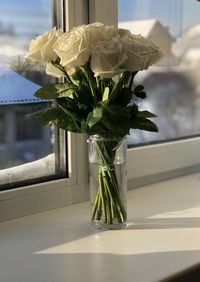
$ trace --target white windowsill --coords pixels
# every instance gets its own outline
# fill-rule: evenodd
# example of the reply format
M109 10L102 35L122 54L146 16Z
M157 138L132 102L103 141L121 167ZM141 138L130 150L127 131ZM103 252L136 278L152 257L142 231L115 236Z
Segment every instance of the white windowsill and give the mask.
M8 282L35 282L94 282L106 281L125 282L148 282L158 281L200 262L200 172L192 175L181 177L136 189L128 192L128 204L129 226L123 230L98 232L91 228L89 221L89 203L87 202L53 210L22 218L0 223L0 271L1 281Z

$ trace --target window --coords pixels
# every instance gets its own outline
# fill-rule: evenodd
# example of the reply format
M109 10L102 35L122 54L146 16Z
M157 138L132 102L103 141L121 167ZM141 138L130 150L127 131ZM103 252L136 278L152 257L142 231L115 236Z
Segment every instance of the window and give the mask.
M150 133L136 130L132 131L129 140L129 174L134 170L135 176L130 182L132 186L162 179L167 177L199 170L200 159L196 154L200 141L199 135L200 129L198 120L200 112L199 103L199 82L195 68L198 68L198 51L200 47L196 39L198 31L200 6L198 1L176 0L161 1L157 0L118 0L118 26L129 29L134 33L140 33L145 37L151 39L162 48L164 55L163 59L155 66L153 66L147 71L139 72L136 78L136 83L144 85L147 93L148 98L143 101L138 101L141 108L146 108L157 114L158 117L154 120L158 125L159 129L159 133ZM138 145L146 145L139 148Z
M42 129L38 122L35 118L32 117L28 118L26 112L21 111L17 111L16 114L16 141L20 141L35 140L39 139L38 140L42 139Z
M183 174L199 171L200 167L200 160L198 152L200 144L200 139L194 131L192 135L182 136L181 139L172 137L169 139L165 139L164 142L155 141L159 135L157 134L149 133L148 138L144 139L143 137L145 133L133 131L129 139L128 162L128 186L132 188L138 186ZM164 24L169 21L170 26L175 26L177 31L182 25L182 18L180 18L181 12L178 5L179 4L185 5L184 12L182 15L188 14L190 19L193 19L193 14L189 8L193 1L195 6L196 11L195 14L199 12L200 6L199 1L194 1L180 0L179 3L173 0L162 1L137 0L114 0L106 1L91 0L90 3L91 10L90 11L90 21L100 21L111 24L120 25L125 21L129 21L131 17L135 16L146 18L151 15L147 14L151 11L153 17L158 16L158 9L161 9L165 14L165 20ZM157 113L157 106L150 108L150 102L148 101L149 105L142 105ZM142 78L144 79L145 75L138 78L138 83ZM163 9L163 5L170 7L167 9ZM146 91L148 95L151 96L147 87ZM157 122L162 119L159 114ZM194 19L197 23L197 18L195 15ZM165 82L164 92L167 88ZM178 16L178 25L177 22L177 14ZM157 6L155 10L155 2ZM127 13L123 13L125 9ZM186 110L187 117L189 115ZM154 139L154 143L150 142ZM139 137L142 133L142 138ZM196 106L198 109L198 102Z
M64 177L67 175L66 166L66 157L59 152L65 150L65 144L63 140L61 145L60 133L56 129L51 126L45 128L40 125L35 118L28 116L33 112L39 109L46 107L48 103L42 102L34 97L33 93L42 86L53 82L52 78L45 75L45 70L43 65L23 59L29 43L31 39L52 28L52 8L51 1L47 0L28 1L12 0L5 1L0 0L0 104L0 132L1 134L0 141L5 143L3 147L1 145L0 164L0 170L2 177L0 177L0 190L4 190L10 188L33 183ZM52 1L59 4L55 9L61 9L62 1ZM18 173L25 168L27 173ZM54 20L56 15L56 10L55 11ZM30 165L25 167L26 163ZM45 166L47 169L41 168Z
M49 165L48 159L38 165L38 160L36 160L37 171L33 170L34 161L30 162L31 154L25 154L25 165L22 164L18 166L12 167L12 177L11 182L19 180L23 175L28 175L27 168L29 171L29 175L37 173L43 171L50 175L50 168L53 167L52 175L59 175L60 171L65 171L65 162L60 158L55 156L65 155L66 145L67 144L68 155L67 170L68 172L67 177L53 181L49 181L38 184L23 187L23 183L20 183L21 189L15 189L11 191L3 191L0 195L0 220L3 220L44 210L54 208L88 199L88 184L86 138L84 135L74 134L69 133L65 139L65 133L49 129L50 139L55 139L52 144L61 144L61 146L54 145L53 158L50 163L54 163L54 167ZM185 173L192 172L200 168L200 160L198 152L200 145L200 140L197 136L180 140L153 144L142 146L134 146L128 149L128 184L130 188ZM52 3L53 18L56 18L60 25L64 21L66 30L83 23L98 21L110 24L117 24L122 2L124 6L128 5L126 0L120 1L118 6L118 0L54 0ZM5 169L0 170L0 183L9 184L10 180L8 176L11 171L9 167L5 178ZM23 148L22 141L16 142L17 150L14 152L19 152ZM45 3L46 10L50 9L50 1L41 1ZM12 109L12 114L9 118L15 120ZM35 1L29 1L34 5L40 1ZM12 1L0 1L0 3L9 3ZM4 120L8 120L8 111L6 110L7 114ZM58 10L60 15L57 19L57 14L56 10ZM26 112L26 105L21 111ZM130 0L129 4L135 2L135 0ZM23 166L21 170L16 169L21 166ZM145 5L146 9L148 10L149 5ZM38 78L37 72L33 74ZM44 32L40 28L39 33ZM33 141L28 140L27 144ZM34 142L39 141L34 138ZM3 105L0 109L7 106ZM174 2L170 0L165 2ZM137 3L145 3L141 1ZM63 12L65 14L63 20ZM173 7L172 12L175 12ZM43 74L42 79L45 79ZM0 159L2 155L0 152Z
M0 54L0 78L1 82L0 91L0 113L4 108L6 125L13 125L13 130L6 126L6 144L0 145L0 149L4 151L4 156L1 150L0 153L0 221L52 208L58 207L80 201L88 198L88 179L87 158L87 149L86 136L78 134L67 133L52 127L41 127L40 132L35 133L31 132L30 127L37 127L34 121L34 125L27 114L46 106L45 103L34 99L32 93L41 85L49 83L49 79L44 73L43 67L39 65L35 65L27 68L26 62L23 61L22 56L13 58ZM63 0L27 1L9 0L5 2L0 0L0 20L4 18L1 14L7 13L6 19L11 10L14 13L22 13L18 18L18 23L24 22L22 18L26 18L27 25L21 24L21 30L27 30L31 16L41 19L37 21L34 20L30 23L33 33L29 35L29 40L45 31L50 29L51 25L60 27L64 26L65 30L71 29L73 26L85 23L88 23L88 0ZM11 101L5 93L14 89L16 94ZM10 59L13 59L12 67L16 70L11 71ZM23 129L27 128L26 132L22 132L22 119L23 121ZM17 36L15 43L21 42ZM44 17L37 17L37 13L41 16L42 11ZM30 90L30 96L27 96L27 89ZM17 186L21 189L9 189ZM52 11L53 25L51 22L51 13ZM7 65L6 69L3 66L5 61ZM19 124L19 129L14 125ZM8 43L6 48L10 47L13 50ZM13 4L18 2L18 6ZM13 15L8 18L13 19ZM65 158L67 150L67 160ZM21 98L19 102L19 94Z
M197 1L177 0L170 1L148 0L136 0L132 1L126 0L119 0L119 26L130 30L134 33L140 34L146 38L151 39L163 50L164 57L157 65L153 66L146 71L139 72L136 78L136 83L144 85L147 93L147 98L143 101L138 101L142 108L147 108L157 114L155 121L158 125L159 129L159 133L152 133L133 130L129 140L130 145L160 141L179 139L199 135L200 131L200 126L199 122L200 114L199 100L200 92L200 87L198 75L199 63L200 42L197 38L199 37L199 27L200 21L199 19L200 5Z

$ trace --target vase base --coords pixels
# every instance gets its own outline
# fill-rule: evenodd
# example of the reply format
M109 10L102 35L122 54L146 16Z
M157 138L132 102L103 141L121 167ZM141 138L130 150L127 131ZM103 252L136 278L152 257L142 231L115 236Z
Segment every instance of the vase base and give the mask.
M120 223L116 223L112 224L102 223L98 221L91 221L92 226L96 228L96 229L107 230L117 230L126 228L127 224L127 222Z

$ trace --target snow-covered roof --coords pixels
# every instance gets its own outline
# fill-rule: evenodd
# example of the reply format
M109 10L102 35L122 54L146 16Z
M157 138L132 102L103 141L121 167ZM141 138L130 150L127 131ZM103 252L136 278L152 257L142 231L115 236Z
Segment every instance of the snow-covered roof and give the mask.
M154 26L158 21L155 19L147 19L147 20L129 21L119 22L118 26L121 28L130 30L131 33L136 34L140 34L144 37L148 37L151 31Z
M131 21L123 22L119 22L118 26L121 28L127 29L133 34L141 35L145 38L152 40L156 45L160 47L164 54L164 55L163 59L158 63L161 64L171 64L171 62L169 62L169 57L173 56L172 55L171 48L174 41L173 37L169 32L168 28L161 24L159 20L155 19L148 19L144 20Z
M130 21L123 22L119 22L119 27L130 30L131 33L135 34L139 34L146 38L147 38L152 35L151 32L157 30L161 30L163 34L164 36L164 34L168 36L173 40L174 40L172 35L169 32L168 28L163 25L156 19L148 19L144 20Z
M192 39L197 36L199 37L200 33L200 24L193 26L187 29L183 34L183 36L187 36L188 39Z
M194 56L197 54L197 49L199 49L200 47L200 24L197 25L192 27L186 30L181 36L182 37L177 38L176 43L173 44L173 48L172 49L173 53L177 56L183 56L187 53L189 54L188 52L191 48L192 50L191 55ZM195 54L194 52L195 50Z
M44 100L42 100L33 96L34 92L38 90L40 86L27 79L15 72L10 69L4 67L0 67L0 105L17 104L24 104L40 102L47 102Z

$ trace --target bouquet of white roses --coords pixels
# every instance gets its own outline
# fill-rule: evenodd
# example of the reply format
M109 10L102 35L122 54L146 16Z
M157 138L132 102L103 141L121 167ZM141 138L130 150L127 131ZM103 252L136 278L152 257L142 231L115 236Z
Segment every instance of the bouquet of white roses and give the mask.
M39 89L34 96L47 100L52 99L56 101L52 107L33 113L43 125L53 124L65 130L78 133L86 133L89 135L97 134L103 136L108 135L114 137L117 141L112 144L108 144L107 148L102 148L99 143L99 149L102 153L101 161L101 165L105 165L105 154L107 163L113 164L117 144L124 136L128 134L131 128L152 131L158 131L157 126L149 119L156 116L148 111L140 111L136 102L138 97L144 99L146 94L142 85L134 86L134 78L138 71L145 70L151 65L159 61L162 55L161 50L150 41L139 35L133 35L128 30L117 28L99 23L79 26L74 28L67 33L55 28L31 41L28 53L26 57L33 60L38 60L46 63L46 73L57 78L64 77L64 82L52 84ZM101 186L109 187L112 197L116 199L116 193L118 186L116 179L115 171L108 166L109 172L107 178L110 177L109 184L107 179L100 177ZM125 212L119 201L115 200L115 210L109 217L109 222L111 222L117 217L119 221L123 221L126 217ZM103 211L98 211L98 206L106 206L105 193L101 193L94 209L94 218L96 213L101 218ZM112 79L117 76L119 79Z
M161 50L150 41L139 35L133 35L128 30L118 29L113 26L109 26L98 23L80 26L74 28L69 32L63 32L55 28L31 41L29 49L26 57L33 60L37 60L46 63L46 73L55 77L65 77L65 82L46 86L38 90L34 95L43 99L55 99L58 106L43 110L35 114L42 124L55 124L59 127L69 131L82 133L85 132L89 134L110 134L118 137L122 137L129 133L130 128L136 128L151 131L157 131L156 125L148 119L156 116L148 111L139 111L137 103L134 103L134 97L146 98L143 86L134 86L134 77L138 71L146 69L151 65L159 61L162 55ZM121 75L117 83L113 80L113 76Z

